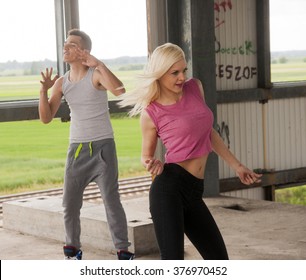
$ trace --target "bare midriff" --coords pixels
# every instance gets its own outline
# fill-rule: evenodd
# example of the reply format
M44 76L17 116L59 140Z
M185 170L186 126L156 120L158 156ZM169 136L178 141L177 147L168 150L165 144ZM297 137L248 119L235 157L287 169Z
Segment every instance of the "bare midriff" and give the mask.
M194 176L200 179L204 179L204 172L206 164L208 157L208 155L205 155L205 156L197 158L191 159L186 160L182 162L178 162L177 164L184 168L184 169L190 173Z

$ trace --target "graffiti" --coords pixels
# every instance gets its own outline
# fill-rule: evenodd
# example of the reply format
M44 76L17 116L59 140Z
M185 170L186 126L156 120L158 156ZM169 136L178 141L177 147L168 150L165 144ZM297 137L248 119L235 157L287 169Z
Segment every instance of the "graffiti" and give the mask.
M230 0L226 0L228 1L220 1L222 2L216 1L214 3L214 8L215 12L220 13L222 9L225 13L227 10L227 9L231 10L232 8L232 1ZM216 20L216 24L215 26L216 28L225 23L225 20L220 20L219 16L214 19Z
M229 132L229 128L227 124L226 125L224 121L223 123L222 121L221 126L218 124L216 125L216 129L218 133L221 137L226 144L227 142L228 149L230 149L230 143Z
M231 80L234 82L238 82L244 80L251 80L257 76L257 67L250 66L244 65L236 65L233 59L232 63L224 64L216 64L216 78L223 79ZM242 42L234 43L238 45L226 46L231 42L226 40L215 37L215 52L216 56L222 57L222 55L226 57L229 56L229 58L225 61L230 62L230 56L249 56L256 55L256 46L252 40L244 39ZM221 25L226 24L225 20L231 18L232 14L227 14L237 7L230 0L224 1L218 0L220 1L214 1L215 21L215 28L220 28ZM231 44L233 44L233 40Z
M256 50L253 47L253 43L247 39L244 43L237 47L222 47L220 42L215 38L215 50L216 54L220 53L222 54L245 55L256 54Z
M227 0L229 1L221 1L219 4L219 1L215 2L214 3L214 10L218 12L222 11L221 10L222 7L224 12L225 12L227 7L230 9L232 9L232 4L231 0Z
M239 81L243 79L250 79L254 78L257 74L257 67L253 67L245 66L246 67L229 65L219 64L221 65L216 65L216 77L219 78L234 79L235 81Z

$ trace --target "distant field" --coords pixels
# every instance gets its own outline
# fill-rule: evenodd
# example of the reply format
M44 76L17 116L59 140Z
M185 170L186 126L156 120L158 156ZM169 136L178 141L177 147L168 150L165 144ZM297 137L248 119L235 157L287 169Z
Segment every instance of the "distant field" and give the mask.
M41 78L40 74L33 76L18 76L0 77L0 101L16 100L25 99L34 99L38 98L40 86L39 82ZM293 61L293 62L281 64L279 63L275 64L271 64L271 78L272 82L288 82L301 81L306 80L306 62L297 62ZM125 86L127 91L129 91L134 87L135 83L135 78L138 74L142 72L141 70L135 70L133 71L114 71L115 74L121 79ZM117 98L110 93L109 93L109 100Z
M34 99L38 98L39 94L41 75L36 75L34 76L7 76L9 77L4 76L0 76L0 101L16 100L25 99ZM133 71L116 71L114 72L119 78L125 86L127 91L131 90L134 86L135 81L135 77L142 71L140 70ZM110 93L109 95L109 99L117 98Z
M306 79L306 63L304 62L298 62L300 63L295 63L275 64L271 64L271 78L272 82L282 82L286 81L288 82L301 81L305 81Z

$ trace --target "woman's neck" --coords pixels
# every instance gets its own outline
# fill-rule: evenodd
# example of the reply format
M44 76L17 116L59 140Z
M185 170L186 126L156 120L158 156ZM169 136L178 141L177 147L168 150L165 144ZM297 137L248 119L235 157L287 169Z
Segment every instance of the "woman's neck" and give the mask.
M180 101L183 95L183 91L182 91L179 93L172 92L168 91L164 91L162 92L161 92L160 96L156 101L161 104L164 105L171 105L176 103Z

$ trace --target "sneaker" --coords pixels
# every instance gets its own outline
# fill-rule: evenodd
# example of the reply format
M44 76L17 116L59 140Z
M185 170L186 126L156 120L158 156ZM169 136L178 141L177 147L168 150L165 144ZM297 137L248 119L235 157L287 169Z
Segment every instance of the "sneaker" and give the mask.
M65 258L65 260L82 260L82 251L80 249L78 250L73 246L65 246L63 247Z
M118 252L117 250L117 254L118 260L133 260L135 256L134 254L128 251L123 250L119 250Z

